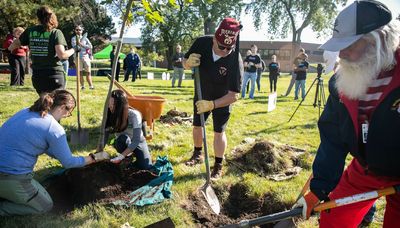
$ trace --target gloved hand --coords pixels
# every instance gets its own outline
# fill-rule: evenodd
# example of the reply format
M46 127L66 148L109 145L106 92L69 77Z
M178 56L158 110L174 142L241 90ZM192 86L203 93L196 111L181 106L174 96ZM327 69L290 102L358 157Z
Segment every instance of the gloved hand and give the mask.
M109 159L110 157L110 156L107 152L103 151L102 152L98 152L94 154L94 159L95 157L96 162Z
M317 196L313 193L311 192L309 192L307 193L297 201L293 207L294 208L301 207L303 208L302 213L304 219L308 219L313 211L314 207L318 205L320 201Z
M118 156L113 158L110 160L112 163L118 164L126 157L122 154L118 154Z
M200 100L196 102L197 114L199 114L213 110L215 108L214 101L202 100Z
M77 45L74 47L73 48L75 52L75 53L79 53L81 50L81 49L79 45Z
M200 59L201 55L196 53L193 53L189 55L189 57L186 62L186 66L190 67L191 68L196 67L200 65Z

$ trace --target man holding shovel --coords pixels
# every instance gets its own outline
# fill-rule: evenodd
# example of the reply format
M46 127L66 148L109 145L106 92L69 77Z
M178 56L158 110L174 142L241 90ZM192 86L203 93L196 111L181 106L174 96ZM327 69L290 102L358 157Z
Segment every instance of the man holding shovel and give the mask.
M232 18L225 18L220 24L214 36L205 36L197 38L185 56L183 64L186 69L190 69L199 66L201 91L203 95L203 100L198 100L196 92L194 99L194 114L193 129L194 151L192 157L185 164L191 166L203 162L202 147L202 129L199 114L204 113L205 120L212 112L213 116L215 164L211 174L211 178L216 179L222 176L222 163L227 145L227 140L225 130L230 114L231 106L238 98L238 94L240 91L243 72L243 67L241 58L239 54L238 37L241 26L239 22Z
M303 206L303 217L308 218L312 210L319 201L331 200L400 184L400 144L398 144L400 124L400 55L399 44L400 30L399 23L393 19L390 10L380 2L372 1L356 1L341 12L336 19L333 31L333 37L321 46L322 50L339 51L339 66L335 76L331 78L329 85L330 94L325 108L318 122L321 141L313 166L313 177L310 184L310 191L297 202L297 206ZM357 227L376 199L374 199L335 208L321 214L320 227ZM386 196L386 207L383 227L397 227L400 216L400 194ZM343 174L346 157L349 151L354 157Z

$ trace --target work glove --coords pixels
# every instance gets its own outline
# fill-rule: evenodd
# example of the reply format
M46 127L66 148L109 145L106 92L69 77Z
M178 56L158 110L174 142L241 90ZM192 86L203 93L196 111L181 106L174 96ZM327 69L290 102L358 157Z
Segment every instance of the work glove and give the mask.
M199 114L213 110L215 107L214 101L202 100L200 100L196 102L197 114Z
M312 192L308 192L297 201L293 207L294 208L302 207L302 215L304 219L309 219L312 213L314 208L318 205L320 201L317 196L313 193Z
M110 161L113 163L118 164L126 157L122 154L118 154L118 156L114 158L113 157Z
M102 152L98 152L94 154L94 159L95 157L96 162L109 159L110 157L110 156L107 152L103 151Z
M201 55L196 53L192 53L191 55L190 53L188 60L186 62L186 66L190 67L191 68L196 67L200 65L200 59Z

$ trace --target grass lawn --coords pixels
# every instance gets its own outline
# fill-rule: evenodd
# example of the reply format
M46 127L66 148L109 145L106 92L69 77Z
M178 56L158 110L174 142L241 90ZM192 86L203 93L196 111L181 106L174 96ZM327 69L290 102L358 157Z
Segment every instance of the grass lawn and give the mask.
M274 143L285 144L304 149L311 155L309 160L305 161L307 167L296 177L287 181L275 182L251 173L244 173L239 170L226 172L222 179L212 185L218 187L241 182L248 186L250 195L261 195L268 192L272 192L283 202L292 204L311 172L310 167L319 142L319 136L316 124L318 117L318 108L313 108L315 86L310 92L292 120L287 122L299 103L293 99L293 93L288 97L279 96L286 91L290 78L286 74L278 80L278 98L277 109L272 112L267 112L267 102L269 82L265 74L261 81L262 87L261 92L255 92L255 100L241 99L234 104L230 120L226 131L228 139L227 158L231 157L230 152L235 146L239 146L245 138L265 139ZM100 204L91 204L75 210L71 213L66 215L46 215L0 218L0 227L119 227L126 222L135 227L143 227L168 217L172 219L177 227L197 227L191 214L182 207L189 200L189 195L203 185L205 169L204 165L188 167L183 164L191 155L192 148L191 125L179 125L169 126L156 121L154 136L149 143L153 160L159 155L167 155L174 167L173 199L167 200L160 204L138 208L106 207ZM84 90L81 94L81 119L83 127L90 130L90 144L86 146L70 146L75 155L86 155L95 150L99 135L103 107L109 83L107 77L93 77L95 90ZM175 108L180 111L192 113L193 81L189 79L183 80L183 88L171 88L171 81L141 79L134 82L123 82L124 87L134 94L140 94L161 96L167 99L163 113ZM28 107L37 99L37 95L31 84L30 76L27 77L26 85L22 87L9 87L9 75L1 74L0 79L0 126L16 112L24 107ZM35 179L40 180L61 167L60 163L46 155L41 155L35 167ZM61 121L68 134L77 127L76 114ZM380 201L376 221L371 227L382 227L383 210L384 202ZM207 136L210 154L213 158L212 139L212 124L207 123ZM308 221L299 223L299 227L317 227L316 216ZM75 93L75 77L68 77L67 89ZM308 89L317 74L309 74L306 85ZM111 146L106 146L106 152L115 153ZM324 77L326 88L328 81L328 77ZM224 163L224 172L229 164ZM325 88L326 96L329 91ZM215 159L211 159L212 166Z

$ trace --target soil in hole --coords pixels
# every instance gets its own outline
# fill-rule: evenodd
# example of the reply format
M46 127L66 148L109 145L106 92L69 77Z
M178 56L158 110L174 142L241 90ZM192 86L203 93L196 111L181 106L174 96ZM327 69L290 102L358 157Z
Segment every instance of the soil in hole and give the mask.
M261 216L283 211L291 206L279 201L276 195L272 193L268 193L259 198L248 194L248 187L240 183L230 186L224 186L220 188L214 188L221 205L221 211L219 215L214 214L204 197L199 190L191 195L188 202L184 207L192 213L195 221L199 227L218 227L230 224L236 224L245 219L252 219ZM260 227L272 227L274 224L267 224Z
M128 194L146 184L157 176L149 171L145 170L138 170L130 166L130 162L124 161L121 165L117 165L110 162L100 162L81 168L70 169L61 174L48 179L43 184L53 200L54 206L52 211L56 213L66 213L72 211L76 207L82 206L92 202L110 203L116 200L124 200L128 199Z
M270 176L272 179L281 180L287 179L296 175L300 172L301 158L300 158L305 152L298 149L292 148L286 145L276 145L270 142L263 140L265 141L261 141L235 148L232 152L233 158L232 163L237 165L243 171L247 171L259 174L261 176ZM277 177L276 174L280 174Z
M193 120L193 118L186 112L181 112L175 109L171 109L165 114L167 115L162 115L160 118L160 122L163 123L171 125L182 124L191 124Z

